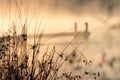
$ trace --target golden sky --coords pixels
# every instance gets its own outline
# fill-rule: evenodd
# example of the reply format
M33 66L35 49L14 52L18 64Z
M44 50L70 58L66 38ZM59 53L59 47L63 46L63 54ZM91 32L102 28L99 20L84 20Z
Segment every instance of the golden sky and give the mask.
M70 31L74 31L70 28L73 28L74 24L74 22L77 22L79 26L79 31L80 29L83 30L84 28L84 24L85 22L89 22L90 25L94 25L92 24L96 25L89 28L92 30L93 30L103 21L109 17L109 13L108 8L110 3L110 6L112 3L113 7L113 8L116 7L115 9L113 9L114 14L117 14L116 11L120 12L119 11L119 7L118 3L120 2L119 0L69 0L69 3L68 0L0 0L0 26L2 27L0 31L7 31L8 27L11 28L12 24L14 23L19 26L21 26L25 23L27 23L28 28L29 32L28 30L29 33L34 32L35 25L37 24L37 27L41 22L40 27L41 25L41 31L44 27L45 28L45 32L59 32L71 29Z

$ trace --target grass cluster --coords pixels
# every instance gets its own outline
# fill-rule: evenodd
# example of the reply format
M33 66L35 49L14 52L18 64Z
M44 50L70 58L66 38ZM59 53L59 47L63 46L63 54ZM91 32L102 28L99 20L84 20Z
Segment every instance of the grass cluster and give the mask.
M85 72L74 75L72 71L71 70L68 72L62 71L63 69L62 70L64 64L70 63L71 67L73 62L72 60L75 58L76 55L74 51L72 54L72 57L68 56L66 56L62 53L58 53L56 50L56 47L52 47L54 48L49 52L47 47L46 51L43 53L41 53L41 43L42 35L40 34L39 36L35 37L34 42L34 44L29 47L27 45L27 38L28 40L27 34L26 27L24 24L22 28L23 29L20 34L17 34L17 32L15 28L17 26L14 26L12 31L9 31L7 35L4 35L0 37L0 80L82 80L86 78L87 77L89 77L89 79L98 79L96 78L100 76L100 73L92 73L88 71L83 71ZM85 63L86 67L89 63L82 55L83 59L82 62Z

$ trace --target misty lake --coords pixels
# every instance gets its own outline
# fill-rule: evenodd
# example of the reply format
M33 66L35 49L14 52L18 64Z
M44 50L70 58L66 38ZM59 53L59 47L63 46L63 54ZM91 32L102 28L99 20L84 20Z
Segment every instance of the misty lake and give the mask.
M87 69L95 71L100 71L102 76L103 74L107 76L107 77L114 78L119 77L120 63L119 65L120 58L119 53L120 53L119 49L120 45L118 44L120 44L119 37L118 37L120 33L120 31L118 30L112 29L114 30L110 30L110 28L107 28L107 29L94 34L91 34L89 40L83 40L79 38L76 42L75 39L65 50L64 52L66 56L71 54L75 49L77 53L77 55L76 59L78 59L81 55L79 51L81 51L83 54L87 59L87 60L91 60L92 62L93 63L89 66L90 67L85 69ZM42 44L41 49L44 53L46 49L48 46L50 51L53 47L54 46L56 47L56 51L59 53L61 53L67 45L67 43L68 45L70 41L74 39L74 37L55 37L51 38L42 38L41 44L42 42L43 46ZM78 65L78 63L76 64L75 62L74 67L70 67L71 64L69 64L66 66L68 70L73 70L76 66L77 65ZM113 58L115 58L116 59L114 63L112 64L115 66L112 66L110 65ZM107 62L107 63L103 61L103 55L106 54L106 58L105 58ZM103 66L103 67L100 66L101 62ZM28 40L28 44L32 42L33 41L29 42Z

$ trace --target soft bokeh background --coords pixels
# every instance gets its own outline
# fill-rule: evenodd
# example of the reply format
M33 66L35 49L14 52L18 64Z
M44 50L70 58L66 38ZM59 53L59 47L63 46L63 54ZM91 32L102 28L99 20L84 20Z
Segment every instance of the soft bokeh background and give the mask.
M87 22L89 23L89 30L91 33L90 39L88 43L84 43L79 46L78 49L83 52L85 56L93 61L93 66L94 64L96 68L94 68L95 70L102 71L106 72L106 75L110 77L119 77L120 73L120 49L119 51L120 45L119 37L120 31L120 24L119 20L120 16L119 14L120 10L120 0L68 0L20 0L0 0L0 35L2 35L10 28L12 28L12 24L16 24L16 25L20 26L25 23L28 27L28 34L34 34L34 31L35 27L40 25L40 30L41 32L44 28L44 33L50 33L69 32L74 31L74 22L78 22L78 30L83 32L85 28L84 23ZM62 41L63 42L69 42L68 38L63 38L57 37L59 38L52 39L51 43L52 42L57 41L58 43ZM106 54L105 58L107 62L108 63L103 63L104 67L101 68L98 64L102 62L103 55ZM61 46L55 45L59 48L58 51L61 50L64 45ZM110 61L112 63L112 58L116 58L113 61L113 66L110 65ZM71 51L73 50L76 45L71 47L70 46ZM68 48L67 52L70 52Z
M42 24L40 24L44 27L46 27L45 32L54 32L52 31L60 32L64 30L69 29L73 27L73 23L76 22L80 25L79 30L83 27L83 22L88 22L95 25L90 26L90 30L92 30L98 26L99 26L99 24L103 23L105 19L109 19L109 21L111 21L109 24L112 22L117 22L119 21L118 17L119 17L120 6L119 5L120 1L118 0L68 0L70 1L64 0L0 0L0 18L0 23L2 23L2 27L4 25L10 25L10 24L11 23L16 22L14 23L19 22L19 20L21 20L21 23L24 23L27 18L28 25L30 25L32 26L28 28L33 31L32 27L36 22L39 23L42 21ZM112 18L116 18L117 16L117 19L111 20ZM4 31L8 29L5 26ZM19 18L20 17L21 19L17 19ZM59 28L59 29L57 28L58 26ZM8 24L9 21L10 23ZM112 8L109 8L110 7Z

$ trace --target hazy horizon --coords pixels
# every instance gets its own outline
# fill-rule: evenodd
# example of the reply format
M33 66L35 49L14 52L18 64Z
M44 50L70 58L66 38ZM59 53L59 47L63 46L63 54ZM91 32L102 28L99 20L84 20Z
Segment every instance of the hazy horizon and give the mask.
M118 0L68 0L70 1L64 0L18 0L20 1L12 0L0 0L1 1L0 6L0 16L1 14L0 22L1 26L8 26L12 25L12 23L17 23L17 25L20 24L20 19L22 24L26 21L28 26L30 25L29 30L33 30L33 25L35 25L37 21L37 23L38 25L41 21L41 25L39 26L45 27L45 32L54 32L52 31L58 32L62 32L64 29L64 31L74 27L74 22L77 22L80 27L79 30L82 30L84 27L84 23L87 22L91 24L96 24L95 27L96 26L99 26L99 23L101 23L106 19L110 19L116 17L118 14L120 9L118 8L120 7L118 3L120 3L120 1ZM5 31L9 28L5 27L4 28L3 30ZM111 10L109 9L110 5L112 7ZM59 29L55 27L59 27L61 29ZM8 23L9 21L9 25ZM92 27L91 28L92 30Z

